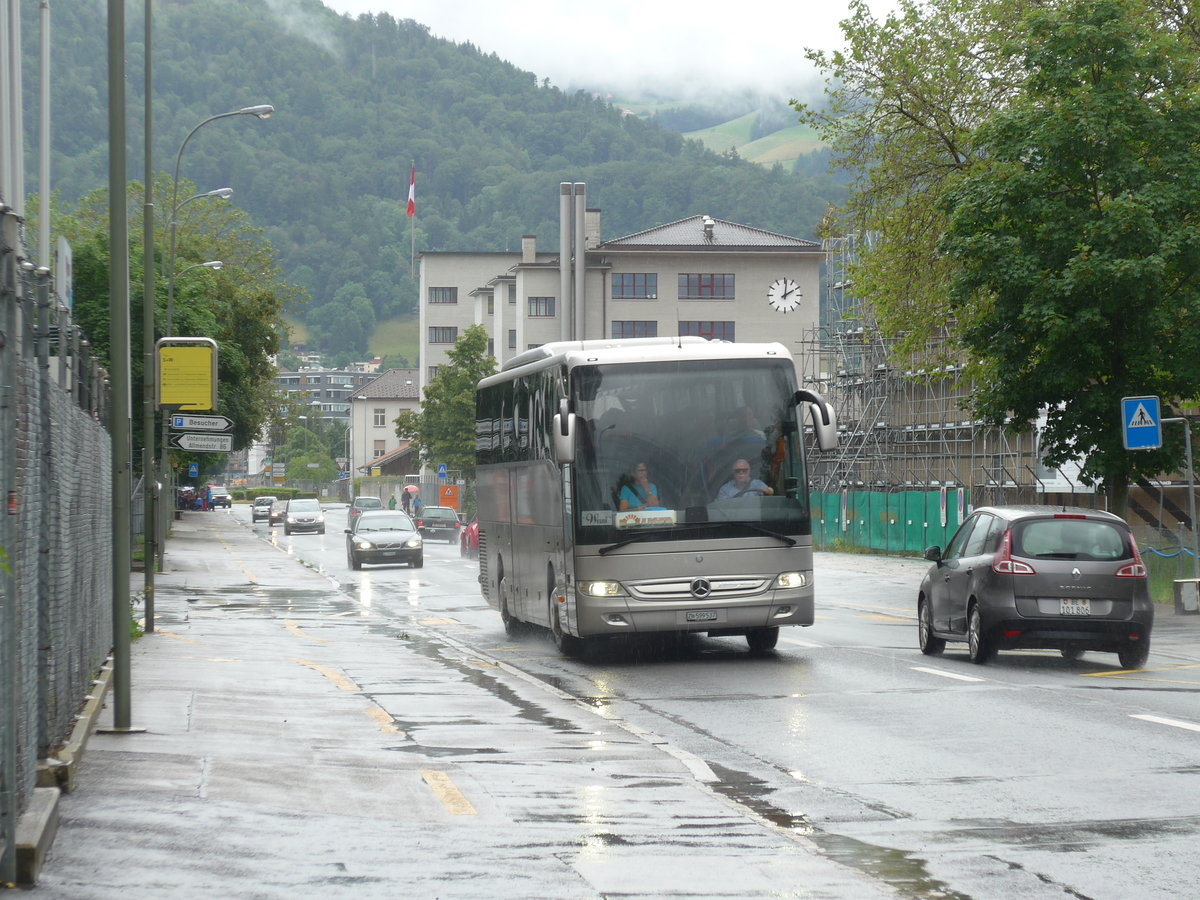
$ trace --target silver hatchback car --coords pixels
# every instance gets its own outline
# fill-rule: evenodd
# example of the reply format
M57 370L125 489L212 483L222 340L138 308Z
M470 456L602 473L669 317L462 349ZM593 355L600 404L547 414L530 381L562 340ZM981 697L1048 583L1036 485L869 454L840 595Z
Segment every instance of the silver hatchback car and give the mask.
M1143 667L1149 652L1153 613L1146 570L1127 523L1115 514L1089 509L1031 505L982 507L974 511L956 531L944 552L938 547L928 547L924 557L935 563L920 584L917 606L920 649L927 655L941 654L947 641L966 641L971 661L983 664L1000 649L1058 649L1066 659L1074 659L1087 650L1117 653L1121 666L1130 669Z

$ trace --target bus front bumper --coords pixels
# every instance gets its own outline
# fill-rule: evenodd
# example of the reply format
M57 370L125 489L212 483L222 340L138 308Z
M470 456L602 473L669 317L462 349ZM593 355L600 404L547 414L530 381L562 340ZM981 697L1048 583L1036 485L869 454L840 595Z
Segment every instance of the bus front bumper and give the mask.
M592 636L679 631L731 635L744 634L747 630L788 625L808 626L814 623L814 602L812 588L795 590L775 590L749 598L703 603L696 601L645 602L626 596L607 598L587 597L576 603L576 628L580 636Z

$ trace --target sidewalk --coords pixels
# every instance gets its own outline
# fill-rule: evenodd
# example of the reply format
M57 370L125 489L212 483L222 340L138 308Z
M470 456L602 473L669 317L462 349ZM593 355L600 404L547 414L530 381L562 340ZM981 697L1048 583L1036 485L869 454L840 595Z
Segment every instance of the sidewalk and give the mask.
M136 641L132 653L132 723L142 734L93 734L78 767L74 791L61 797L59 828L34 892L45 897L126 900L131 897L424 898L778 897L859 898L894 896L887 888L827 859L805 837L749 814L718 794L706 763L517 671L411 624L390 622L335 590L328 579L283 554L267 555L249 528L220 512L187 514L174 525L164 572L156 578L156 631ZM111 725L111 699L98 724Z

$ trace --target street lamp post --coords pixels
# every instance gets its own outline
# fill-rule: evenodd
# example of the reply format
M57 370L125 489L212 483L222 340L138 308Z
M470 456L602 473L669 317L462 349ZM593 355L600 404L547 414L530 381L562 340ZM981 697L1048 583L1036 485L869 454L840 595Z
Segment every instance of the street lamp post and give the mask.
M229 199L233 194L233 190L227 187L212 190L191 196L172 208L169 230L167 319L165 335L174 336L173 320L174 282L177 274L174 270L175 260L175 248L177 219L179 211L187 204L193 200L206 198ZM204 264L211 268L220 268L219 265Z

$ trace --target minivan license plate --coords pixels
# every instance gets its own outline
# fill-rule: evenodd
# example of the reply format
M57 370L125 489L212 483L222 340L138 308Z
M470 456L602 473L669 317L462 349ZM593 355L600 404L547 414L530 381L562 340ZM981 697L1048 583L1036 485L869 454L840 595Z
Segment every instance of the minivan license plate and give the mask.
M685 620L690 622L697 621L714 621L718 619L718 613L714 610L704 610L700 611L687 611L685 614Z
M1064 616L1090 616L1091 613L1089 600L1085 598L1073 598L1069 599L1063 598L1061 602L1060 614Z

